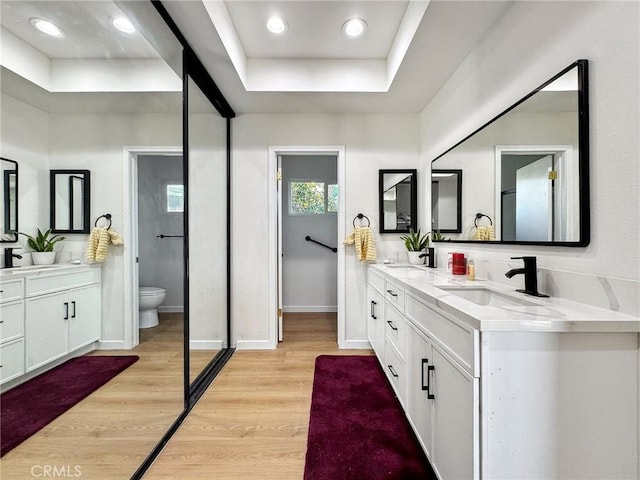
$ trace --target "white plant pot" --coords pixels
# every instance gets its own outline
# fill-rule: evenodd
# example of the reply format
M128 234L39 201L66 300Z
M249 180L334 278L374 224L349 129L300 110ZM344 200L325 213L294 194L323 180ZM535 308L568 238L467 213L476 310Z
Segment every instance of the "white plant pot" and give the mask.
M32 261L34 265L48 265L53 264L55 260L56 252L32 252L31 255Z
M407 254L409 263L415 265L424 264L425 262L425 257L420 258L419 256L424 254L426 252L422 251L408 251Z

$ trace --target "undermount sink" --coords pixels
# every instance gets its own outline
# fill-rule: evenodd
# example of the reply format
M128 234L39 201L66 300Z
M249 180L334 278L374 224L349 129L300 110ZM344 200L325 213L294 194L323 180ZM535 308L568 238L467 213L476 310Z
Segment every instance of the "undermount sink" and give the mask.
M409 270L417 270L424 271L425 267L416 266L412 265L394 264L386 264L384 265L388 268L396 269Z
M514 296L495 290L485 287L440 286L439 286L438 288L446 291L451 294L481 306L540 306L538 304L519 297Z

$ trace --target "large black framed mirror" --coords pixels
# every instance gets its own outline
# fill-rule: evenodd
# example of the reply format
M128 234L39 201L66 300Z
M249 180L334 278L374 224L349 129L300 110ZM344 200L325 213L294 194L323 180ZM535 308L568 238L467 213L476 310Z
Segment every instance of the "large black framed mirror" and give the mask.
M432 161L433 171L446 170L458 170L465 173L465 180L461 190L461 229L448 236L447 241L582 247L588 245L590 238L589 179L588 60L577 60ZM477 220L478 212L492 220L492 236L479 235L477 230L483 226ZM478 240L478 238L491 238L496 240Z
M3 204L1 210L2 218L0 222L1 227L0 238L0 243L13 243L17 241L18 233L18 162L2 157L0 160L0 168L2 172L2 182L1 184L2 192L1 196Z
M432 231L443 233L461 233L461 215L462 211L461 207L462 197L462 169L455 169L453 170L432 170L431 175L432 209Z
M90 233L90 213L91 179L89 170L72 170L50 170L50 226L53 233L80 234Z
M379 171L379 211L380 233L404 233L417 229L417 169L386 169Z

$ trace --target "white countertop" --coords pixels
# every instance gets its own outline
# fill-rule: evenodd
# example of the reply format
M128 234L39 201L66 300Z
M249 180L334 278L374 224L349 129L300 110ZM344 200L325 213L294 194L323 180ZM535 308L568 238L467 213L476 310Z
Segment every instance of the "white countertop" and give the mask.
M640 318L617 312L555 297L544 298L527 295L499 283L483 280L469 281L464 275L453 275L442 269L435 269L419 266L392 264L373 264L368 266L387 275L403 285L406 291L450 314L474 329L484 332L498 331L505 332L521 331L542 332L640 332ZM530 305L506 305L502 306L480 305L460 297L453 292L444 290L438 287L449 287L472 288L484 287L515 298L524 300Z
M5 269L5 268L0 269L0 281L7 281L33 275L44 275L51 274L68 273L85 270L93 268L100 268L102 264L72 264L35 265L24 266L9 268Z

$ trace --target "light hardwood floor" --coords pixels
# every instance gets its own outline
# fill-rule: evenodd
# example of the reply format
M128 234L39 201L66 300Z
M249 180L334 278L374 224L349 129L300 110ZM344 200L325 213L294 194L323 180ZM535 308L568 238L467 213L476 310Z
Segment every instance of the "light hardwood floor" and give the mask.
M371 355L369 350L338 350L336 343L336 314L284 314L284 341L276 351L237 351L203 396L146 474L144 479L251 479L301 480L303 475L315 357L322 354L348 354Z
M159 327L140 331L140 343L134 350L110 351L93 351L98 355L138 355L140 359L112 380L4 456L0 461L0 477L4 480L16 480L40 477L48 477L77 476L88 479L129 479L183 409L183 375L182 314L162 314ZM53 476L55 467L59 473Z

